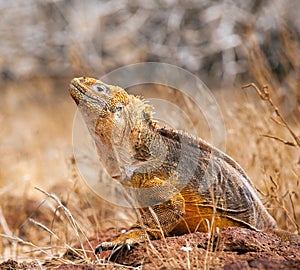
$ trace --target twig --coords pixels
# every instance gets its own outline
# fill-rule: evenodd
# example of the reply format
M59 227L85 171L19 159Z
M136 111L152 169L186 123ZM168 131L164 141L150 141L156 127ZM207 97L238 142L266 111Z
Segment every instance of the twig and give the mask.
M285 144L291 146L296 146L294 147L298 146L293 142L287 141L278 137L275 137L277 136L267 134L264 134L260 136L271 138L279 141Z
M293 222L297 230L297 232L300 236L300 227L297 221L297 217L294 204L291 193L289 192L288 191L289 198L291 203L293 215Z
M268 86L266 85L264 85L262 89L260 89L253 83L248 84L241 87L244 89L249 88L249 87L253 87L262 100L267 101L274 110L275 114L278 116L282 123L284 127L288 129L289 132L293 138L295 142L289 142L285 140L270 135L266 137L272 137L270 138L276 139L288 145L297 146L295 147L300 147L300 137L296 135L292 129L286 121L280 112L278 108L273 102L271 98L270 94L268 90Z

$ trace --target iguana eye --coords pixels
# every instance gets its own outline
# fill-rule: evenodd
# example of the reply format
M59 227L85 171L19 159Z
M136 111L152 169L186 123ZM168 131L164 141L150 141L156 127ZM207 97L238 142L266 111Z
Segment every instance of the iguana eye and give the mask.
M95 84L94 84L91 86L93 90L99 93L104 93L105 95L108 91L108 90L103 84L97 83Z

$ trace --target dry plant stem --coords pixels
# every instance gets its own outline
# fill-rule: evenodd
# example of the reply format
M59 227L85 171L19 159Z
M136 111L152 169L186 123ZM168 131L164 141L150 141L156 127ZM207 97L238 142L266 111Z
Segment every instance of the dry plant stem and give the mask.
M268 138L274 139L283 143L290 146L298 146L293 142L291 142L275 136L273 135L267 134L263 134L265 135L261 135Z
M189 250L187 248L186 254L187 254L187 259L186 260L187 266L186 264L187 268L188 269L190 270L191 268L190 259ZM190 248L189 243L186 239L186 247L188 248L189 246Z
M264 136L275 139L283 143L291 146L300 147L300 137L295 134L295 133L286 121L280 112L278 108L273 102L271 98L268 90L268 86L266 85L263 86L262 90L261 90L253 83L251 83L246 85L242 86L243 89L251 87L253 87L262 100L267 101L271 106L274 110L276 114L280 119L283 126L288 129L289 133L290 133L294 140L294 142L287 141L285 140L272 135L264 135Z
M41 223L31 218L29 218L29 221L38 227L49 233L49 234L53 236L57 239L59 239L59 237L51 230Z
M272 183L274 187L275 188L271 187L269 190L267 187L267 193L265 193L260 190L258 190L264 197L274 199L280 207L284 212L287 218L293 225L296 229L298 234L300 235L300 228L298 224L297 223L297 216L292 198L292 194L288 191L287 191L282 195L281 196L278 194L279 190L279 186L278 184L272 176L268 177ZM284 198L286 197L289 196L292 208L292 214L290 214L290 212L285 205L285 201Z
M47 256L51 256L51 254L50 254L44 250L45 249L39 247L32 243L24 240L16 236L7 235L3 234L0 234L0 237L19 243L23 245L25 245L33 247L37 250L47 255Z
M8 225L2 211L2 209L0 206L0 225L2 226L3 230L6 233L4 234L11 235L12 235L12 233L8 226Z
M294 204L292 197L292 195L289 191L288 193L289 197L293 211L294 225L296 226L297 232L300 236L300 227L298 223L295 221L297 221L297 217Z
M57 197L55 194L50 194L47 192L37 187L34 188L36 189L44 194L50 198L51 198L57 202L58 204L58 208L62 208L65 214L68 218L80 243L83 253L84 251L84 256L87 257L87 255L83 246L83 245L79 232L79 230L86 239L88 242L88 240L84 233L73 217L71 213L61 202Z

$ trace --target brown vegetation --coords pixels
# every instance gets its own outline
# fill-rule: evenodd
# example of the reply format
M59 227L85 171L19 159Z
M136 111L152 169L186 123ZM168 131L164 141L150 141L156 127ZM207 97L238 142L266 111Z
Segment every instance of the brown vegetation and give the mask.
M3 70L0 97L0 143L0 261L11 260L0 264L3 269L39 267L43 265L50 268L62 265L60 269L72 269L67 265L72 265L73 269L97 269L92 266L120 266L104 260L109 254L105 253L96 259L90 254L98 242L109 239L128 226L135 219L135 215L128 209L113 205L96 196L86 185L78 173L72 151L72 127L75 108L67 90L71 76L51 77L44 71L41 76L37 71L30 77L18 79L7 77ZM226 152L242 165L258 189L264 203L277 222L278 227L300 235L300 157L299 152L300 142L300 131L299 48L298 40L294 38L293 31L283 27L281 33L283 50L287 52L281 61L292 69L285 68L286 79L281 81L273 71L260 47L251 38L251 27L245 32L248 42L243 49L247 53L248 65L248 79L232 85L212 90L221 108L227 131ZM299 247L281 241L276 237L237 228L229 228L213 238L201 233L159 240L131 251L128 257L120 257L118 263L128 263L129 258L139 260L137 264L151 265L148 261L156 257L157 267L175 268L216 267L227 265L225 269L271 268L276 269L287 267L300 268ZM114 59L114 66L118 64L119 55L123 55L122 65L133 50L124 36L124 41L114 45L113 49L118 51L117 57L106 54L101 72L112 69L109 56ZM88 66L75 49L70 58L69 62L77 76L83 68ZM142 51L134 52L139 55L129 59L128 63L144 60L170 60L170 58L148 53L146 59ZM206 140L206 133L200 131L207 128L207 123L199 122L199 117L195 115L192 121ZM185 111L191 116L192 101L185 101ZM229 241L230 237L244 247L242 251L232 247L236 242ZM218 251L216 241L223 240L228 243ZM192 253L181 249L183 247L194 246ZM250 241L260 237L251 247ZM31 264L21 264L26 260L31 260ZM252 81L257 83L242 87ZM194 66L188 62L187 67ZM198 75L202 72L195 69ZM127 265L124 269L133 267Z

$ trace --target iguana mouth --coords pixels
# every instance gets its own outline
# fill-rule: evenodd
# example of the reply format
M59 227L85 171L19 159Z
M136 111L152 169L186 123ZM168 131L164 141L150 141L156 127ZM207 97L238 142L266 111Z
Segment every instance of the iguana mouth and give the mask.
M108 88L107 88L103 85L99 84L96 80L94 82L90 81L89 80L87 85L86 79L83 77L80 78L75 78L71 81L70 86L70 92L72 97L75 101L78 104L84 100L88 102L91 102L95 104L99 104L99 99L101 94L110 94L106 92ZM98 83L99 87L101 86L105 87L106 91L105 93L100 93L102 92L96 93L97 92L93 89L93 85L97 85Z

